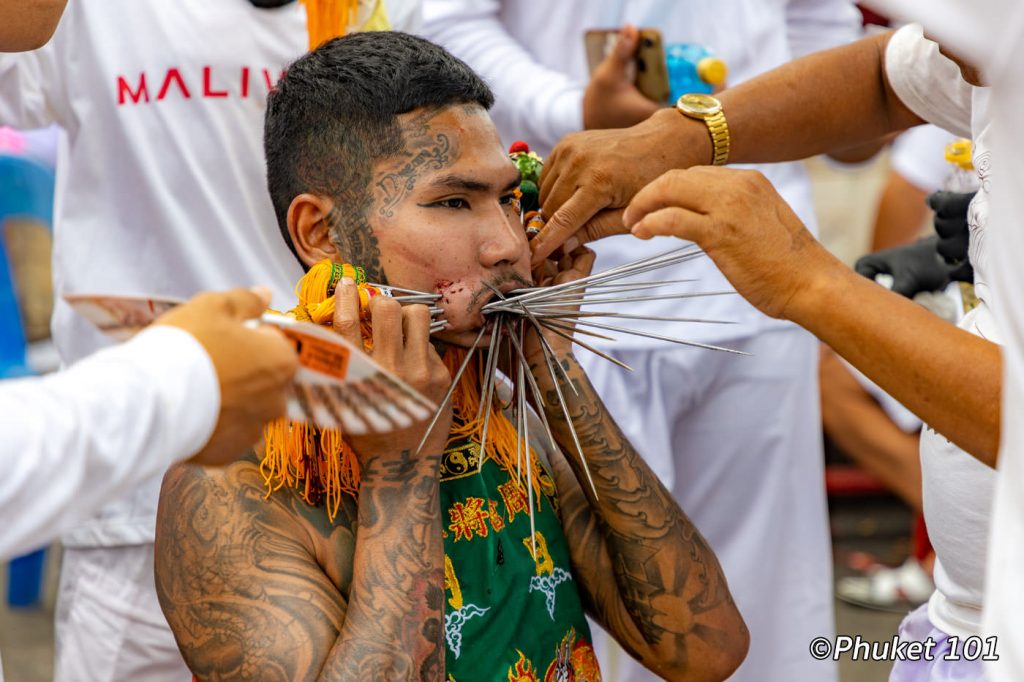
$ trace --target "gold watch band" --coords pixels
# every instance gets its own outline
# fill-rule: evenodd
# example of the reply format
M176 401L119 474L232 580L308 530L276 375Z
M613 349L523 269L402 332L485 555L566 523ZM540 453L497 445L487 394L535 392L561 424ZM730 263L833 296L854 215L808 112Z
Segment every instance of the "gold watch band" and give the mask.
M728 161L730 153L730 135L728 125L725 117L724 112L720 111L703 119L708 129L712 142L713 147L712 154L712 165L719 166L725 165Z

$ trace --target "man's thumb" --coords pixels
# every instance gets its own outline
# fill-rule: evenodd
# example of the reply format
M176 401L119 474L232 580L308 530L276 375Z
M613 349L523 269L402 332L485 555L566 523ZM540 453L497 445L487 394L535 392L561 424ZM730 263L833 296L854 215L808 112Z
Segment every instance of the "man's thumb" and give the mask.
M619 33L614 47L610 55L614 63L623 74L636 57L639 38L639 33L637 28L630 24L626 24Z
M258 318L265 310L269 304L272 296L271 291L265 287L255 287L251 289L236 289L213 295L218 298L221 309L234 319L243 320Z

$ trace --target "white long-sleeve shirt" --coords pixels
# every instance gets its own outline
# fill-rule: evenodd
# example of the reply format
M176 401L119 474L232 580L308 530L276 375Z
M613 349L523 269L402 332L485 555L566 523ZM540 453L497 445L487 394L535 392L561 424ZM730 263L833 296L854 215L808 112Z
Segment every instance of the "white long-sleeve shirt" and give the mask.
M1024 181L1024 136L1020 124L1020 113L1024 104L1024 60L1019 49L1024 32L1024 7L1016 0L979 0L970 4L945 0L872 0L875 5L899 18L922 21L927 33L980 68L992 90L988 98L989 128L986 132L991 158L984 162L984 172L990 174L988 191L987 257L981 261L992 289L997 293L992 303L997 331L1005 343L998 474L992 474L995 489L984 590L984 643L991 649L985 652L986 678L995 682L1016 682L1024 678L1024 622L1019 615L1024 607L1024 581L1020 578L1024 557L1024 404L1024 307L1018 294L1024 287L1024 230L1021 226L1019 193ZM974 504L975 490L963 499ZM975 235L972 231L972 249L976 248Z
M520 138L544 157L565 134L582 129L582 95L589 79L583 37L586 30L619 28L626 23L659 29L666 43L698 43L708 46L728 63L730 87L807 53L849 42L860 36L860 15L849 0L719 0L710 3L691 0L561 0L541 5L527 0L424 0L424 34L462 58L488 81L497 98L491 114L506 145ZM784 327L790 324L765 317L737 295L697 299L683 304L675 300L638 302L634 309L651 316L688 316L730 321L729 325L629 321L633 328L711 343L747 337L768 329ZM811 190L802 163L757 165L810 229L817 232ZM644 257L659 254L680 246L678 239L661 237L645 241L622 235L591 244L598 255L595 272ZM708 258L686 264L674 276L698 279L695 290L716 291L733 289ZM665 342L621 336L614 347L662 347ZM666 279L664 272L653 272L649 279ZM591 341L598 345L608 345L596 338Z
M506 142L521 138L544 156L565 135L583 128L582 95L589 79L583 37L588 29L617 29L626 23L660 29L666 43L689 42L705 44L728 61L731 85L797 57L857 38L860 17L848 0L722 0L713 3L676 0L568 0L540 5L526 0L424 0L423 32L468 62L487 81L497 95L492 115Z
M1024 679L1024 580L1020 577L1024 559L1024 419L1024 305L1019 294L1024 288L1024 227L1021 222L1020 190L1024 183L1024 131L1019 122L1024 103L1024 58L1020 48L1024 34L1024 6L1017 0L980 0L970 3L929 0L886 0L885 5L905 18L918 17L939 42L980 67L991 88L989 103L992 177L990 191L988 235L990 282L997 295L993 306L999 332L1005 342L999 459L994 498L985 591L983 636L986 644L994 647L994 656L986 656L986 677L992 682L1017 682Z
M218 378L210 358L196 339L186 332L166 325L149 328L127 343L101 351L62 372L44 377L0 382L0 515L0 560L46 545L70 526L93 513L105 503L150 478L161 474L169 465L198 451L209 440L218 419L220 396Z

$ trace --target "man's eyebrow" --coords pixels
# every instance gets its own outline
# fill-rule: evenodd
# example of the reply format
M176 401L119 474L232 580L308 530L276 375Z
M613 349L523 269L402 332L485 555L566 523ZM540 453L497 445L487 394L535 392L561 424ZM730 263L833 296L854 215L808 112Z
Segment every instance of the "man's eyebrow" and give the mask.
M470 192L478 192L482 193L492 191L494 186L490 183L457 174L446 174L435 179L429 183L430 188L439 189L458 190ZM508 192L519 186L521 182L521 173L517 170L515 174L505 186L501 188L500 193Z

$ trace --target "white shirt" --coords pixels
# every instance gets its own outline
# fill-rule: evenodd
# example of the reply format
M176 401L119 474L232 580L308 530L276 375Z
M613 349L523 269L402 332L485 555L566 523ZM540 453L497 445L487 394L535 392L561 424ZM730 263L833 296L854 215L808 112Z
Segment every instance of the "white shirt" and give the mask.
M986 603L985 634L998 636L1000 660L987 669L991 682L1017 682L1024 679L1024 583L1021 577L1024 564L1024 396L1024 303L1019 295L1002 297L997 304L1001 331L1006 341L999 476L994 506L988 577L988 599ZM989 16L1008 23L993 27L993 34L1000 36L992 43L999 52L993 57L988 73L992 83L994 103L992 109L994 134L1000 143L993 153L1000 172L993 181L992 210L992 283L999 291L1024 292L1024 226L1021 222L1020 196L1024 181L1024 131L1021 127L1021 113L1024 109L1024 61L1020 48L1024 41L1024 6L1015 0L1000 3L999 11Z
M936 590L929 603L929 620L942 631L965 638L980 633L991 500L997 474L931 429L923 429L921 441L924 514L936 555L935 578ZM886 71L895 94L916 114L960 136L974 138L974 162L981 185L967 215L970 232L970 258L975 271L975 290L981 303L958 324L961 328L994 342L1000 341L992 309L995 294L989 284L990 266L986 235L991 172L990 128L988 110L989 89L973 87L961 78L958 66L939 53L938 44L924 38L920 24L911 24L894 33L886 53Z
M1024 583L1021 579L1021 569L1024 564L1024 419L1024 303L1018 293L1024 290L1024 228L1020 220L1020 195L1024 182L1024 131L1019 122L1024 106L1024 55L1019 47L1024 43L1024 6L1017 0L974 0L970 2L952 2L948 0L873 0L878 4L902 15L926 21L928 32L982 67L992 91L990 106L992 156L998 169L991 182L989 240L991 247L990 280L994 289L1015 294L998 297L994 304L1001 335L1005 339L1001 436L998 475L993 512L985 600L984 635L997 637L999 660L985 664L989 682L1018 682L1024 678Z
M660 29L665 43L692 42L708 46L727 62L731 86L810 52L848 42L860 37L860 15L848 0L719 0L715 2L668 0L563 0L542 5L525 0L428 0L424 1L424 33L465 60L487 80L497 95L492 115L506 145L521 138L543 156L565 134L582 129L582 94L589 79L583 40L584 31L593 28L617 28L626 23ZM765 317L736 294L685 301L669 300L634 303L632 309L645 315L697 317L729 321L730 325L628 321L631 327L692 340L716 342L749 336L763 329L784 327L790 324ZM759 166L806 224L816 232L810 185L801 163ZM657 238L645 242L626 235L590 244L598 254L595 271L680 247L679 239ZM680 266L671 278L694 278L693 291L729 291L733 289L708 258ZM665 343L624 335L613 347L657 347ZM666 272L653 272L647 279L666 279Z
M62 531L100 508L106 501L163 472L170 464L200 450L210 438L219 417L220 393L217 375L206 351L190 334L175 327L159 326L148 329L121 346L103 350L62 372L44 377L0 382L0 469L0 518L5 519L0 536L0 560L49 544Z
M985 598L984 636L996 636L998 661L985 664L989 682L1018 682L1024 678L1024 585L1021 574L1024 563L1024 419L1024 302L1018 292L1024 291L1024 226L1021 221L1020 195L1024 182L1024 130L1021 126L1021 113L1024 109L1024 6L1017 0L978 0L968 3L927 3L922 15L928 17L927 30L981 66L992 91L990 103L992 166L998 169L990 182L989 279L992 289L1013 294L997 296L994 306L1000 332L1005 342L1001 434L998 477L993 508Z
M257 9L247 0L71 0L53 41L34 53L0 56L0 123L28 129L58 122L67 132L70 150L65 169L65 191L55 219L54 276L57 299L52 331L63 360L70 363L109 343L59 298L66 293L127 294L188 297L200 291L266 284L274 289L274 307L289 307L294 301L293 288L302 271L282 240L266 187L262 134L266 94L288 65L307 50L305 10L297 2L275 9ZM63 538L67 546L135 544L152 541L160 477L155 477ZM418 20L418 3L413 0L388 1L387 12L395 28L414 28Z
M953 190L949 186L954 168L945 158L946 145L958 138L954 135L934 125L922 125L911 129L902 134L893 142L890 160L893 171L897 173L921 191L931 193L941 189Z

